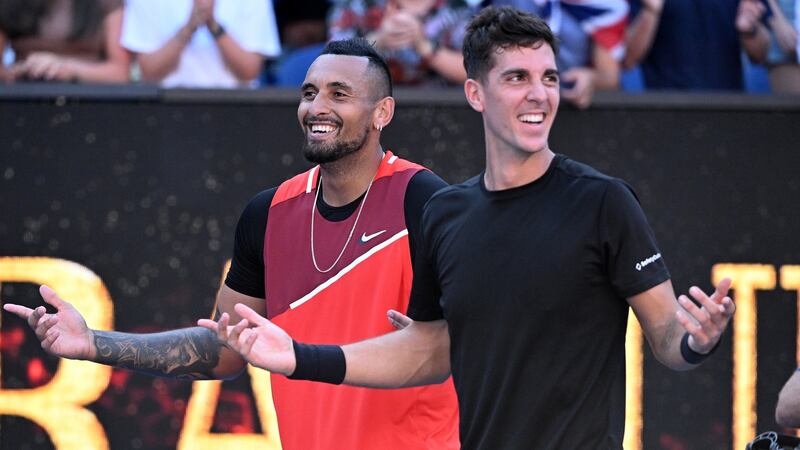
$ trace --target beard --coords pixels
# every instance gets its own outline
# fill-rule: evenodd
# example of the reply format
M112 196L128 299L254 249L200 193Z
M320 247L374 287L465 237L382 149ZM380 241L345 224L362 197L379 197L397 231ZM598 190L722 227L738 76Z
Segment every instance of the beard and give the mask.
M303 153L306 160L315 164L322 164L334 162L357 151L362 148L367 138L369 127L366 127L361 134L356 136L350 140L341 140L335 139L331 142L323 143L314 143L305 138L303 145Z

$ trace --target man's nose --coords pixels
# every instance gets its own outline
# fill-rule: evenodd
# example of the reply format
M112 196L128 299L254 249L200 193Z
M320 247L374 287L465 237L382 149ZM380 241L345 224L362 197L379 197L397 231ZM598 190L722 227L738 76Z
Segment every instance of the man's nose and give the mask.
M535 81L530 84L526 97L529 101L541 103L545 101L546 97L546 88L542 82Z

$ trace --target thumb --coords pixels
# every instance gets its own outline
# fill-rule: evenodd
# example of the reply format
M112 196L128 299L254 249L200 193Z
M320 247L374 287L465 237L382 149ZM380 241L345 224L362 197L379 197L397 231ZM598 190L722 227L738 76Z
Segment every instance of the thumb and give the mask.
M40 294L45 302L53 306L58 310L61 310L65 306L66 302L60 298L57 294L53 289L46 285L41 285L39 289Z
M248 306L241 303L237 303L234 307L234 309L242 318L247 319L250 323L258 326L265 325L270 323L267 319L260 315Z

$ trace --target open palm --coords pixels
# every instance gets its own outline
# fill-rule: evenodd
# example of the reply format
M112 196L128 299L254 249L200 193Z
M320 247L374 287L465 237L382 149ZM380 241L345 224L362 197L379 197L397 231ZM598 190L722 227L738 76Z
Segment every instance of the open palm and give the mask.
M11 304L4 305L4 309L23 318L34 331L41 342L42 348L49 353L62 357L73 359L89 359L94 349L92 342L92 333L81 314L69 303L61 299L50 287L42 285L40 289L40 293L45 301L56 309L56 314L49 314L43 305L33 309L21 305Z
M219 340L227 346L238 353L252 365L276 373L291 375L294 371L296 363L291 337L283 330L244 304L236 304L234 309L243 319L234 326L229 325L229 317L228 313L223 313L218 322L206 319L199 320L198 325L206 328L216 333Z

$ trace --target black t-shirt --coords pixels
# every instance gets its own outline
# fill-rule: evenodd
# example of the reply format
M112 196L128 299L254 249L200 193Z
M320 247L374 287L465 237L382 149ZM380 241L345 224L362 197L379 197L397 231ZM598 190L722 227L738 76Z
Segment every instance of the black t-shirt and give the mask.
M451 366L460 405L462 447L470 449L621 449L624 424L625 361L624 346L628 306L626 298L642 292L670 278L650 228L632 190L626 184L558 154L544 175L530 184L502 191L487 191L480 176L436 193L425 208L418 240L409 315L416 320L446 319L450 334Z
M264 298L265 292L264 275L265 271L263 254L265 234L270 205L278 187L259 192L246 206L237 225L231 266L225 281L226 285L237 292L253 297ZM414 260L415 251L414 238L417 234L423 206L434 193L447 185L441 178L427 170L421 170L410 179L404 199L404 215L409 234L409 239L412 261ZM331 221L344 221L355 212L363 198L363 195L347 205L335 207L326 204L320 194L317 201L317 208L324 218Z

